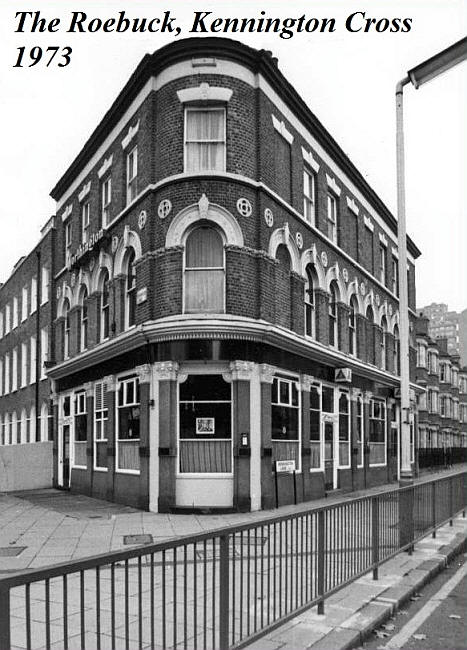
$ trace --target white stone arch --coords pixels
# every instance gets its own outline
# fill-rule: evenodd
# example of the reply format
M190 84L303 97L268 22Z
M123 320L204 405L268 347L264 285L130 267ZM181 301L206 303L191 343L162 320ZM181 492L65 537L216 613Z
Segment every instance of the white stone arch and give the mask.
M89 272L80 268L80 271L76 285L73 294L74 301L72 306L77 306L81 304L81 295L84 287L86 289L88 297L91 295L91 276Z
M135 254L135 262L142 257L142 248L140 239L137 233L131 230L127 224L124 230L123 237L120 239L118 247L115 254L114 263L114 270L113 275L116 276L125 273L125 267L127 255L130 249L133 249Z
M307 266L311 264L314 267L318 281L318 288L325 290L326 288L326 280L325 271L322 265L316 250L316 247L313 243L313 246L302 253L300 261L301 267L301 274L306 280L306 272Z
M74 298L72 290L68 284L64 282L62 286L61 294L57 304L57 317L59 318L65 316L64 307L66 299L67 301L68 299L70 310L74 303Z
M201 225L211 222L220 228L224 236L226 244L240 247L244 247L244 240L242 231L238 222L230 212L221 206L210 203L204 193L197 204L193 204L183 209L172 219L167 232L165 244L166 247L180 246L184 246L184 239L188 231L196 224Z
M301 269L300 256L298 248L294 240L290 234L288 223L287 223L282 227L274 230L270 237L268 253L270 257L275 258L276 256L277 250L280 245L285 245L289 252L291 259L292 270L302 276Z
M393 315L391 319L388 323L388 328L392 334L393 333L396 326L398 327L399 331L399 336L400 334L400 330L399 313L397 310Z
M109 276L109 280L111 280L113 276L113 262L112 258L109 254L102 250L101 250L99 255L98 262L95 266L92 274L91 281L92 292L101 291L102 279L104 270L107 270Z
M356 276L353 281L349 282L349 283L346 289L346 301L349 307L352 296L356 297L358 308L358 312L360 315L364 315L364 306L363 299L360 292L358 279Z
M48 406L46 402L43 402L41 407L40 430L40 438L41 442L48 440Z
M326 274L325 285L326 291L330 294L330 287L332 282L336 282L339 292L339 301L343 302L347 305L347 292L345 284L342 279L338 263L337 262L329 268Z
M382 321L384 316L385 317L387 322L388 331L389 331L390 323L390 318L388 312L387 302L385 300L380 306L378 309L377 314L377 321L380 326L382 326Z
M374 315L375 322L378 322L378 309L375 302L373 289L371 289L366 295L363 302L363 314L366 315L368 307L372 308Z
M23 444L27 442L26 436L27 432L26 430L27 428L27 415L26 410L24 407L21 412L21 443Z

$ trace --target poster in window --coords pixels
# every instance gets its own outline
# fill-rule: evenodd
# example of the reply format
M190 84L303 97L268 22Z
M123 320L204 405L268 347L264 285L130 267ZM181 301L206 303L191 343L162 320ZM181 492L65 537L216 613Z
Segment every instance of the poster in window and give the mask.
M196 434L201 435L214 435L215 431L215 418L209 417L204 418L196 418Z

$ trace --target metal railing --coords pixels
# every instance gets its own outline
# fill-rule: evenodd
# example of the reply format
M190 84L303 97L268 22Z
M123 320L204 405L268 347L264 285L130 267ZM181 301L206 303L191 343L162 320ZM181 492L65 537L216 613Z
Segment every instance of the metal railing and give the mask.
M314 604L323 613L325 598L369 570L377 580L379 565L404 548L411 549L415 541L431 532L463 510L465 515L465 474L457 474L440 479L340 502L324 507L303 509L294 513L158 543L9 575L0 580L0 649L15 647L31 649L52 647L92 649L117 648L171 648L223 650L241 648Z
M420 469L430 468L449 467L456 464L467 462L467 448L459 447L439 447L437 448L420 448L418 451L418 461Z

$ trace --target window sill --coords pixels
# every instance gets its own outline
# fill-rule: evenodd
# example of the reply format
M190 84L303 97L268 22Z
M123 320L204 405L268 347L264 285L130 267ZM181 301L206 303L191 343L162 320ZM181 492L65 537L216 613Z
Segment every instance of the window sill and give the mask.
M71 469L86 470L87 470L87 466L71 465Z
M116 469L115 472L117 474L131 475L135 476L139 476L140 474L140 470L132 470L120 469Z

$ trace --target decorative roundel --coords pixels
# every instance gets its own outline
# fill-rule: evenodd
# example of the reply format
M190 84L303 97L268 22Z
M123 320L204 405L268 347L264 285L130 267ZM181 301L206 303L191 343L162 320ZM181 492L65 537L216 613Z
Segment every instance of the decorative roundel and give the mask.
M301 233L299 232L297 232L295 237L297 246L300 250L303 248L303 238Z
M117 249L119 244L119 240L118 236L113 236L112 239L111 247L112 253L115 253Z
M360 292L362 296L364 296L366 292L365 282L361 282L360 287Z
M349 276L347 268L343 268L342 272L343 278L345 282L348 282L349 278Z
M172 204L170 200L168 199L164 199L159 203L158 210L158 216L162 219L166 218L170 213L172 209Z
M76 274L74 273L72 273L70 278L70 282L71 288L75 288L74 287L76 283Z
M245 198L239 198L236 205L238 213L243 216L247 217L251 216L252 212L252 206L249 200Z
M326 252L324 251L322 251L321 256L321 261L323 266L326 267L327 267L328 263L328 257Z
M380 302L380 298L379 294L376 294L375 299L376 304L379 308Z
M270 208L266 208L264 212L264 218L266 223L268 227L272 227L274 222L274 219L273 214Z
M147 212L144 210L142 210L139 215L138 218L138 226L140 230L144 229L145 226L147 221Z
M388 308L388 312L391 317L393 313L393 308L391 304L389 304Z

